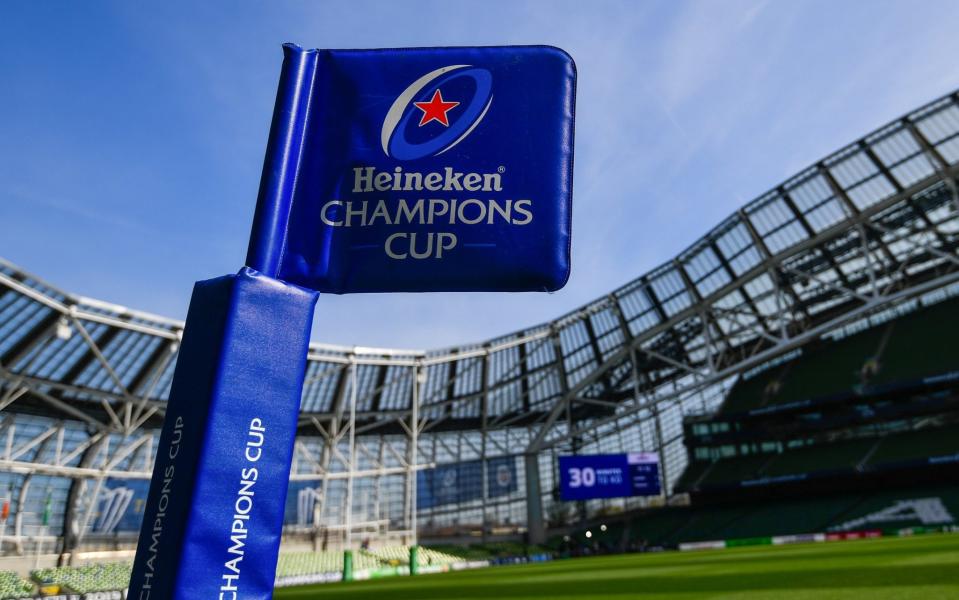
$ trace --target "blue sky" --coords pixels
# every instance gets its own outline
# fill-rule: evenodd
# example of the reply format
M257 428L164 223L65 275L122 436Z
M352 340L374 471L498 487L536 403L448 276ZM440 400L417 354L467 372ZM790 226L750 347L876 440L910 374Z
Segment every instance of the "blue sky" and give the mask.
M322 296L313 339L331 343L427 348L481 340L556 317L667 261L740 206L840 146L931 99L959 87L959 3L854 1L546 2L434 2L5 2L0 5L0 255L69 291L176 318L184 317L193 281L238 270L244 258L281 60L280 44L286 40L313 47L384 47L444 45L550 44L567 49L578 63L578 82L572 276L566 289L553 294L463 294Z

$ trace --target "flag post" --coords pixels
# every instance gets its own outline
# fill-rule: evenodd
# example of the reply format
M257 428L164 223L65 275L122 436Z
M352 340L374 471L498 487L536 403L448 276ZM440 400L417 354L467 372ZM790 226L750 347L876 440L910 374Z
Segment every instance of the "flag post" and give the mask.
M420 365L416 365L414 373L414 380L412 388L411 425L411 492L411 544L409 554L410 575L418 575L419 565L418 554L417 511L418 453L419 407L419 397L421 385L425 382L425 373Z
M564 287L570 272L573 129L576 68L569 54L550 46L415 48L383 50L309 50L286 44L245 266L237 274L196 283L171 386L129 589L130 596L145 600L204 598L268 600L272 595L315 303L320 293L480 291L554 291ZM353 492L356 469L357 360L351 358L350 449L343 579L353 576ZM419 407L425 372L418 361L411 410L410 511L412 572L416 570Z

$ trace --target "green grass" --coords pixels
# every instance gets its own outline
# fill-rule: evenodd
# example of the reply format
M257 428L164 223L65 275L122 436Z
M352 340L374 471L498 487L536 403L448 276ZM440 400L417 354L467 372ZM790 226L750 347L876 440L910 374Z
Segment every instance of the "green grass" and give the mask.
M750 600L769 598L787 600L824 600L858 598L873 600L959 599L959 534L925 536L784 546L766 546L707 551L584 558L441 574L277 589L274 597L278 600L296 600L309 598L355 600L446 600L475 599L519 600L610 599L640 598Z

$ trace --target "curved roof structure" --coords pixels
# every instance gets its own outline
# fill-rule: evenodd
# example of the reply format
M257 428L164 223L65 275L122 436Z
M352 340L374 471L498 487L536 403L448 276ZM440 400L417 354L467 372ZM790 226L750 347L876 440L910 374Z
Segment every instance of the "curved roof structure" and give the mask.
M633 427L655 429L655 445L677 447L667 466L676 476L684 461L679 440L683 413L711 409L722 397L714 391L738 374L756 368L846 324L949 286L959 279L959 199L955 188L959 163L959 95L952 93L897 119L819 161L742 207L676 257L592 302L554 320L479 343L428 351L312 345L301 408L301 436L337 442L348 397L355 392L358 434L370 436L409 432L479 432L484 448L491 431L521 431L504 452L532 454L551 447L582 448ZM0 410L82 423L90 433L130 438L140 431L152 431L161 422L183 323L63 292L10 263L0 262ZM52 433L7 450L0 469L50 468L31 461ZM68 476L84 476L79 450L65 460L62 451L54 462ZM135 449L100 466L101 475L130 462ZM411 421L413 401L418 398L418 418Z

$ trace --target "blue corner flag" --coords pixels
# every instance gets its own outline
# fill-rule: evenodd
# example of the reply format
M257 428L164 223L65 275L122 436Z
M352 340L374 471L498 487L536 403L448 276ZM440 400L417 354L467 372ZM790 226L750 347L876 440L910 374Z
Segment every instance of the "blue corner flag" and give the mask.
M306 50L287 44L247 261L247 265L267 275L321 292L552 291L563 287L569 275L575 69L572 59L560 49L542 46L368 50Z
M319 292L550 291L563 287L569 275L575 69L570 56L555 48L540 46L379 50L305 50L287 44L246 265L238 274L196 283L168 399L128 594L139 600L264 600L271 599L314 307Z

